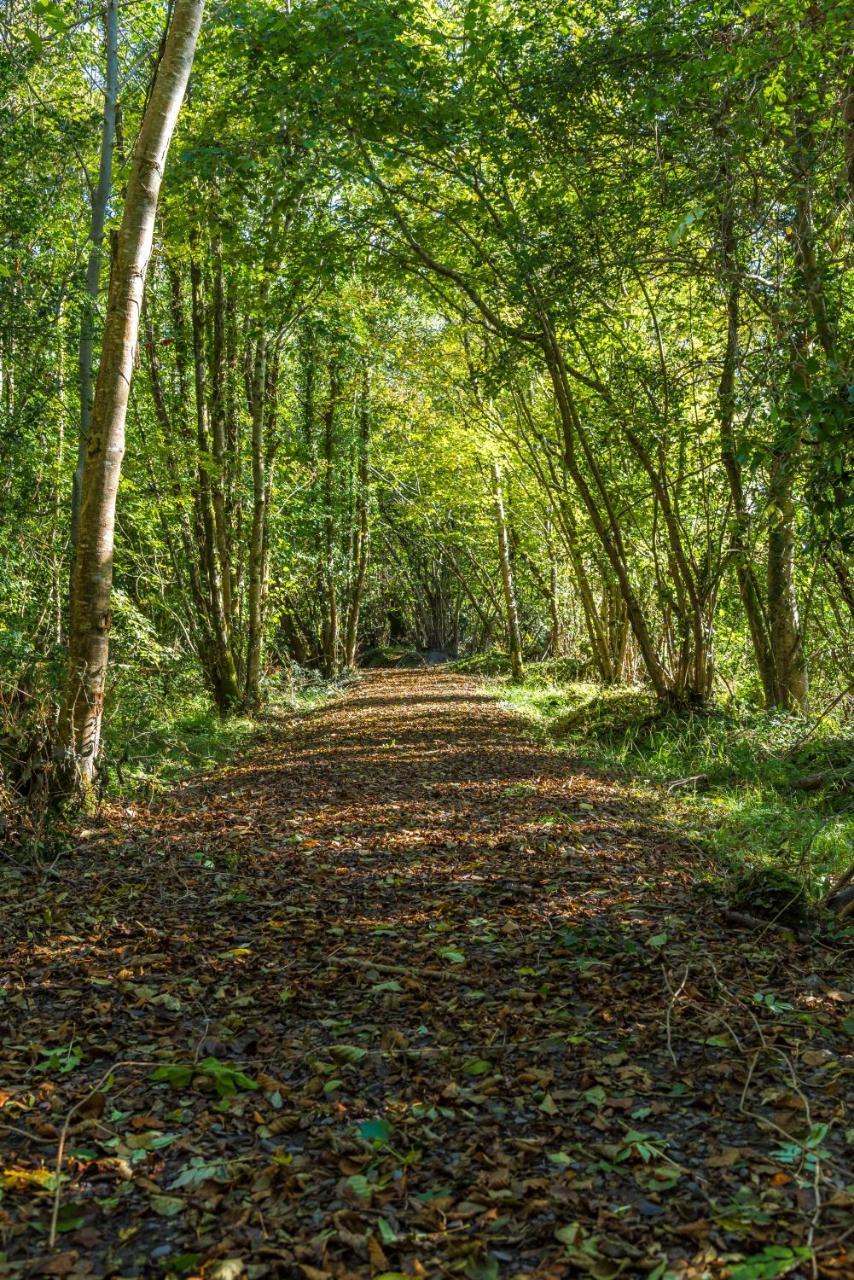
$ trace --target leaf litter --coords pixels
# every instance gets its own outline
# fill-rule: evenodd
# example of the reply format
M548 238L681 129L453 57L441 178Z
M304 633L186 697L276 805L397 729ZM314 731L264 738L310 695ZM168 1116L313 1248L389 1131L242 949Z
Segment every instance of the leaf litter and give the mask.
M0 1272L3 1276L376 1278L458 1276L470 1280L644 1277L656 1280L854 1275L854 1175L849 1167L852 1009L842 953L823 942L734 931L702 884L702 856L624 786L579 770L570 757L527 739L516 720L464 677L435 671L371 673L343 699L281 726L247 759L187 784L157 810L110 809L52 869L6 867L0 935Z

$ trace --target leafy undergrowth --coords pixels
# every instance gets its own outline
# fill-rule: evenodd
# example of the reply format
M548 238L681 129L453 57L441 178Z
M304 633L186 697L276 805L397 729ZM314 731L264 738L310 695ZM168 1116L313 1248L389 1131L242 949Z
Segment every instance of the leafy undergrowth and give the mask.
M187 776L229 761L284 716L313 709L344 690L354 679L347 675L329 681L315 671L304 669L293 663L289 669L280 668L267 677L264 690L264 711L256 715L238 714L222 717L216 711L195 670L180 668L159 685L144 687L132 678L116 682L107 714L106 794L131 798L142 795L153 798Z
M462 676L433 671L372 673L342 699L298 718L247 757L185 786L151 812L116 807L80 834L75 851L48 869L4 864L0 934L1 1274L71 1277L293 1277L298 1280L460 1277L469 1280L726 1279L851 1276L854 1193L845 1159L852 1017L844 931L813 941L732 928L716 901L695 892L702 857L660 820L654 803L520 732L519 722Z
M736 872L750 866L780 868L802 876L809 891L818 896L850 860L854 839L854 812L850 799L854 735L831 718L816 726L814 720L786 713L715 709L702 713L660 715L652 695L643 688L603 688L595 684L562 682L541 668L532 668L523 685L493 684L496 693L555 743L568 748L586 765L613 772L647 788L672 815L672 820L703 848ZM797 789L797 782L817 773L827 774L826 784L814 791Z
M151 656L151 667L141 670L138 663L122 664L121 657L112 665L105 720L105 735L97 786L100 799L153 800L189 776L233 759L277 728L282 719L317 707L349 686L358 677L347 673L333 681L291 662L265 675L263 712L219 716L195 664L159 648ZM0 841L23 855L48 860L66 843L65 828L47 803L60 701L62 665L56 653L37 663L9 670L0 651Z
M524 687L530 688L578 680L585 672L586 664L566 656L527 664ZM511 672L511 658L505 650L491 649L457 659L449 664L449 669L462 673L489 676L509 676Z

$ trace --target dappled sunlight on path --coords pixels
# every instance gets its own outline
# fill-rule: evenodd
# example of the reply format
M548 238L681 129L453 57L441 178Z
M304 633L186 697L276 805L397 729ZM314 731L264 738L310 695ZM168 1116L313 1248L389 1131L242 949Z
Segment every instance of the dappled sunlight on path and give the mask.
M463 677L435 670L372 673L341 700L286 723L246 759L182 787L158 813L114 812L50 878L17 879L17 910L5 918L2 1092L14 1130L3 1134L27 1195L10 1182L0 1219L9 1275L47 1253L48 1174L61 1121L114 1061L150 1062L151 1068L123 1067L72 1127L59 1268L31 1273L75 1276L197 1274L262 1276L339 1277L464 1275L469 1278L647 1275L665 1259L678 1277L725 1276L724 1259L758 1255L768 1245L813 1249L826 1275L848 1275L838 1240L852 1207L844 1176L840 1033L845 1010L832 953L789 940L727 932L713 898L697 891L702 858L624 787L582 772L570 756L527 739L517 721ZM797 1159L779 1150L821 1124L821 1204Z

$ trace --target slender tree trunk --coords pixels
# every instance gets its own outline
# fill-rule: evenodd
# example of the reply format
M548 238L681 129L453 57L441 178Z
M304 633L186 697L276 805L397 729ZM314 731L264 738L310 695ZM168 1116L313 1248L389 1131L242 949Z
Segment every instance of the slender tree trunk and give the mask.
M660 660L645 616L630 581L621 534L613 511L609 510L603 515L579 464L575 449L577 415L562 358L554 335L549 324L544 322L544 352L555 395L564 437L564 463L591 519L594 529L618 581L633 632L649 678L657 698L663 702L670 701L673 690ZM582 448L585 442L581 432Z
M222 585L223 608L227 625L231 631L234 625L232 586L231 552L226 511L225 478L227 448L226 433L226 386L227 376L226 353L226 308L221 245L216 237L212 246L213 270L213 333L211 371L211 404L210 409L212 452L214 464L211 486L217 545Z
M260 701L260 677L262 644L266 509L267 489L264 431L267 373L267 336L262 330L256 341L251 390L253 510L250 545L249 568L248 635L245 694L248 705L257 706Z
M237 410L236 381L238 362L238 338L237 289L233 280L229 280L226 288L225 317L224 415L225 421L225 455L223 484L225 500L225 517L228 545L232 547L239 545L239 538L242 509L238 492L240 465L240 422ZM240 566L232 554L230 569L230 596L232 613L236 613L241 582Z
M739 354L740 291L732 208L727 185L721 221L721 240L722 262L727 301L727 336L718 390L718 415L721 457L729 488L733 507L730 535L730 543L740 597L750 633L757 668L762 684L766 705L772 706L776 699L776 688L767 617L749 551L750 516L745 498L741 469L737 458L735 438L736 388ZM729 184L729 175L725 173L722 181Z
M331 366L330 377L329 398L324 418L324 448L323 453L324 475L323 493L324 501L324 583L326 595L326 615L323 639L324 671L327 676L335 676L337 669L339 634L339 625L335 557L334 468L335 464L334 427L339 387L337 371Z
M209 613L216 664L213 673L213 692L218 709L224 713L232 709L239 699L239 683L225 608L215 517L211 492L209 431L207 410L204 308L201 271L196 261L191 261L191 277L193 356L198 460L197 471L197 501L200 548L205 576L208 585Z
M92 785L100 743L110 628L116 498L124 449L126 416L143 292L164 165L189 78L202 19L204 0L176 0L166 42L135 146L111 278L106 319L82 479L79 530L71 597L68 668L60 737L63 754L58 772L66 790L78 780L85 793Z
M89 239L90 246L81 319L78 355L80 407L77 462L72 483L71 512L71 546L74 551L78 541L82 487L87 445L92 416L93 355L95 320L100 288L102 249L106 216L112 188L112 162L115 143L118 84L118 0L106 0L105 15L105 83L98 181L92 195Z
M772 458L769 491L768 575L767 581L769 629L775 681L775 704L790 709L808 710L808 685L802 634L798 611L795 580L795 509L793 497L793 480L794 454L792 448L784 447L775 451Z
M549 599L550 621L550 639L549 644L551 656L555 658L559 657L562 644L562 632L559 606L558 567L557 560L554 550L550 547L549 556Z
M52 618L52 634L54 645L60 645L63 639L64 607L67 583L63 581L63 550L64 536L63 503L64 473L66 429L66 367L64 337L64 302L60 302L57 316L58 343L57 348L57 385L56 402L58 419L57 426L57 447L53 483L53 509L50 533L51 555L51 583L50 602Z
M356 663L360 609L367 569L369 542L368 498L370 430L369 379L367 368L363 375L360 421L358 468L353 559L353 581L346 628L345 645L345 661L347 668L352 670Z
M494 500L501 576L505 602L512 675L514 680L518 682L524 679L524 669L517 603L514 586L509 542L502 490L499 463L495 461L492 468Z
M261 603L262 625L262 643L269 592L270 572L270 521L278 448L278 390L280 353L278 347L271 360L268 352L266 376L264 428L266 440L265 449L265 475L262 550L262 590Z
M614 683L617 674L613 667L607 629L603 623L602 610L597 605L590 579L577 543L577 527L570 504L565 500L561 505L561 523L569 555L571 568L581 602L584 619L594 661L601 679L606 684Z

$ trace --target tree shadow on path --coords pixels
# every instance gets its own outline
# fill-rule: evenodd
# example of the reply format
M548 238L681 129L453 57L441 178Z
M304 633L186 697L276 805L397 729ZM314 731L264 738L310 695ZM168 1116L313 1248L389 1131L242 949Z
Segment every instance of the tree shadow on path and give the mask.
M758 1256L768 1247L810 1250L826 1275L848 1274L839 1241L852 1202L845 1186L842 1060L845 1010L835 953L788 939L728 932L713 897L701 893L703 854L674 835L654 806L523 734L518 722L465 677L433 669L372 673L342 699L291 722L242 761L185 785L159 813L115 811L49 879L19 877L2 950L8 976L1 1078L19 1131L4 1134L20 1177L1 1206L7 1266L40 1274L147 1276L182 1272L174 1257L193 1254L185 1274L225 1275L224 1261L238 1259L248 1275L346 1279L381 1275L494 1277L647 1276L665 1261L675 1276L725 1276L731 1259ZM117 1069L92 1114L74 1124L62 1202L74 1206L61 1239L68 1270L43 1271L51 1191L38 1180L49 1169L61 1120L114 1061L151 1062ZM812 1263L792 1252L790 1275L808 1274Z

